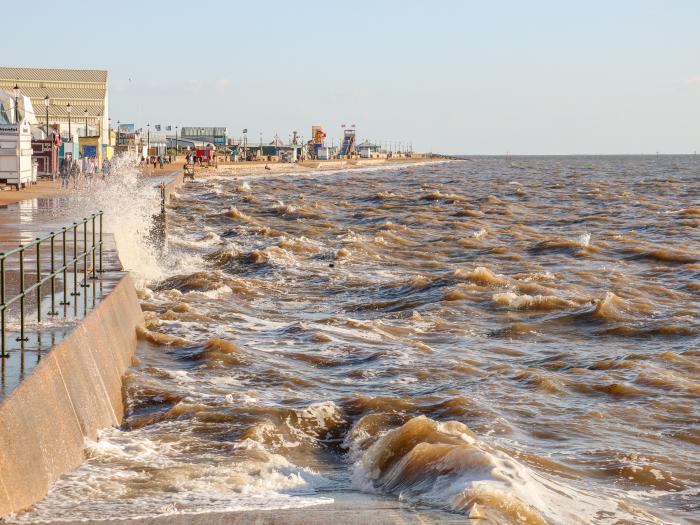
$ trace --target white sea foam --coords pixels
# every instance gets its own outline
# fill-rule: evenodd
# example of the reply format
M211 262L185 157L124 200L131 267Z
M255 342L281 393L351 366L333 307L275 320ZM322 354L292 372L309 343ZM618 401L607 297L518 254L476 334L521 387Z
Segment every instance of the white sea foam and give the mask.
M111 428L101 434L97 442L88 442L87 454L90 460L56 483L46 498L32 508L29 512L9 517L8 521L20 523L53 522L68 517L72 520L98 519L102 516L116 516L134 518L160 516L167 514L192 514L263 509L301 508L306 506L333 503L331 498L314 495L314 490L329 485L329 480L309 469L297 467L281 456L269 452L257 442L246 440L235 445L239 452L239 460L224 461L213 456L205 461L189 462L187 452L162 441L156 442L150 439L148 430L134 430L127 432Z

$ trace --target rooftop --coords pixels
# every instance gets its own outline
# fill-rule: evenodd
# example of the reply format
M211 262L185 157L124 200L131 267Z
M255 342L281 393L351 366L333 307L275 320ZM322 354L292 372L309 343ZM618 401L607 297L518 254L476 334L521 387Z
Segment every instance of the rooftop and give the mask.
M0 80L25 81L62 82L76 82L106 84L109 71L105 70L60 69L46 68L36 68L6 67L0 66Z

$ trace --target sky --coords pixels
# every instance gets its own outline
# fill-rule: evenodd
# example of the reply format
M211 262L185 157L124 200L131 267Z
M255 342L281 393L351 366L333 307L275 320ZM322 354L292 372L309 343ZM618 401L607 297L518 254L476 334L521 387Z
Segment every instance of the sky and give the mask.
M137 1L101 2L36 0L30 3L32 31L27 32L20 15L3 25L2 66L108 69L112 122L190 126L226 126L235 138L247 127L250 141L271 140L276 133L285 140L294 129L307 139L312 125L322 125L336 145L344 124L355 124L360 140L412 144L414 150L456 154L587 154L692 153L700 148L700 2L696 0L518 1L425 0L281 1Z

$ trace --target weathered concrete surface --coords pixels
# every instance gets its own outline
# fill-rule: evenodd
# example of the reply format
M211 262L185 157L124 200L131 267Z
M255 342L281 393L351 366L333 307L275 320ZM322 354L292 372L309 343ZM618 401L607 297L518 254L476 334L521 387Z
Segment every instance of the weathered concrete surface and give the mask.
M80 465L84 458L83 452L85 437L94 438L98 429L120 424L123 417L122 374L131 363L136 343L135 327L144 321L132 282L127 274L117 274L118 281L111 293L61 342L55 346L26 379L0 404L0 515L23 509L44 497L53 483L62 475Z
M171 181L165 184L165 203L169 205L171 194L173 193L183 184L183 180L184 174L182 170L177 172Z
M172 514L148 518L84 521L54 521L52 525L325 525L329 524L340 525L410 525L463 524L471 521L464 515L456 514L427 509L413 510L392 498L383 498L361 495L357 497L326 505L311 506L299 509L279 509L252 511L193 514Z

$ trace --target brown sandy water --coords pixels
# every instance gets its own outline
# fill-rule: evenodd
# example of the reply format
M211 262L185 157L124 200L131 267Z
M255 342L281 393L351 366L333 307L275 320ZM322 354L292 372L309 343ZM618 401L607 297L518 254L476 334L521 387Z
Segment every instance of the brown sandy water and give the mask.
M299 507L331 500L336 492L363 491L397 498L407 506L435 508L483 519L475 523L700 523L700 434L698 401L700 393L700 161L691 157L476 158L468 161L284 177L216 177L186 185L169 213L171 240L164 278L147 282L141 294L148 321L135 365L126 380L129 414L126 423L90 445L86 464L57 485L47 499L20 519L132 516L261 508Z

